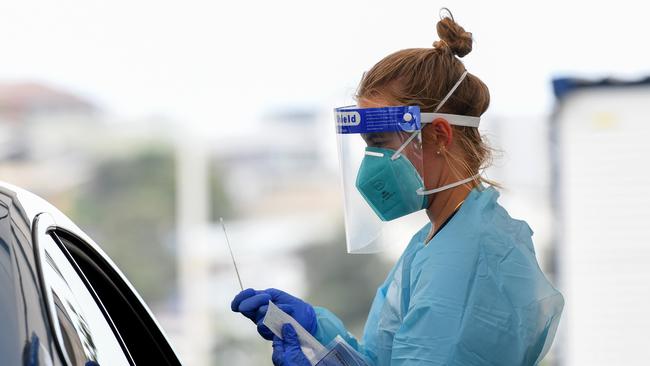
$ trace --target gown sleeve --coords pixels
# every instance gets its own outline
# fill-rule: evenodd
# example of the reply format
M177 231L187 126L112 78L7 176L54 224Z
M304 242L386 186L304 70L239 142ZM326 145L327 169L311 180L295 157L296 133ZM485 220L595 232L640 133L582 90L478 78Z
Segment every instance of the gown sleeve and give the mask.
M334 313L323 307L314 306L314 309L316 313L317 321L318 325L315 337L321 343L326 346L338 335L344 338L349 345L358 350L358 342L354 336L346 329L343 323Z
M333 313L327 309L322 307L314 307L316 314L318 325L317 331L314 337L322 344L326 346L339 335L355 350L362 356L368 365L374 365L367 354L365 348L345 327L342 321Z
M362 356L368 365L376 365L380 362L378 352L383 346L376 336L381 330L379 325L382 319L382 310L390 287L393 283L396 275L402 269L402 265L405 257L414 250L416 244L421 243L423 237L429 232L430 224L426 224L413 238L402 256L394 265L383 284L378 288L370 309L366 323L363 340L359 341L346 329L342 321L328 309L321 307L314 307L316 314L318 324L318 328L315 336L323 345L327 346L337 335L341 337Z

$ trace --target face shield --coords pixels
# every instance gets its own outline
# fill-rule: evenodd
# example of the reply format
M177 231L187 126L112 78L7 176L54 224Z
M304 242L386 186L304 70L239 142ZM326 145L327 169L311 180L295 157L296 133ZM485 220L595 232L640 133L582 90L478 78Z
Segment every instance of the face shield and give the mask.
M453 125L478 127L479 118L475 117L438 113L437 111L460 83L466 74L466 71L449 93L438 106L435 113L421 113L419 106L395 106L376 108L359 108L351 106L334 109L335 114L339 159L342 178L347 247L349 253L374 253L382 250L386 244L382 237L387 222L426 208L430 202L428 195L466 183L476 177L471 177L445 186L427 190L423 178L424 160L421 134L422 126L439 118L443 118Z

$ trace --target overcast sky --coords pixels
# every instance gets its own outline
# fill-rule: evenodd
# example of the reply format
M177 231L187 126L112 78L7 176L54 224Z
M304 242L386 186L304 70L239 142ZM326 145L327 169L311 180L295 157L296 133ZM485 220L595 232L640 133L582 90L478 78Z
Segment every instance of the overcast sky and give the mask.
M613 2L550 0L534 2L524 1L258 1L161 1L115 0L107 1L73 0L43 1L25 0L15 1L1 0L0 5L0 80L31 80L44 81L86 94L114 113L128 117L164 114L196 126L226 128L226 123L258 117L270 109L297 106L328 108L345 103L363 71L390 52L409 47L428 47L437 39L435 24L440 6L448 6L459 23L474 34L476 43L472 52L464 58L467 68L486 82L492 93L491 114L530 114L547 113L553 103L549 80L556 75L640 77L650 75L650 54L647 43L650 27L645 2L628 0Z

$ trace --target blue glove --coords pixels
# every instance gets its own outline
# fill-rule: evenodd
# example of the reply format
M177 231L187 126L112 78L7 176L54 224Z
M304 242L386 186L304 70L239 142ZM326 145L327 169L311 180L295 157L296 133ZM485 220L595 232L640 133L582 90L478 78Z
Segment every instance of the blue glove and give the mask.
M276 289L271 288L266 290L261 290L247 289L236 295L231 304L232 311L241 313L256 324L258 332L264 339L273 340L273 334L262 322L266 314L268 307L268 302L271 301L282 310L291 316L302 326L313 335L317 332L317 321L315 312L312 306L298 298Z
M276 337L274 337L272 345L273 349L272 361L275 366L312 366L310 362L303 353L300 346L297 334L293 327L289 324L284 324L282 330L283 339Z

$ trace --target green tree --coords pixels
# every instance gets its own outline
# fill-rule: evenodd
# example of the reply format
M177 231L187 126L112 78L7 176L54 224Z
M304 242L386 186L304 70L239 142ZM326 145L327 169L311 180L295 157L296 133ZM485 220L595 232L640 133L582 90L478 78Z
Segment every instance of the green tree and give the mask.
M139 152L131 157L105 160L97 166L95 176L80 189L76 196L70 217L81 226L107 253L127 276L147 302L154 302L162 300L174 289L176 273L174 256L175 244L175 174L173 150L166 147L156 147Z

